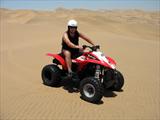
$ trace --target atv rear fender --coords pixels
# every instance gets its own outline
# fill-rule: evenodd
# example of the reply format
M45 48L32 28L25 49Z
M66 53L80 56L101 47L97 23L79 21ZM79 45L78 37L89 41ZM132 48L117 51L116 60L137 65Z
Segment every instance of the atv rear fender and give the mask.
M64 70L67 70L67 67L65 61L59 54L55 54L47 53L47 56L53 57L53 58L57 59L62 66Z

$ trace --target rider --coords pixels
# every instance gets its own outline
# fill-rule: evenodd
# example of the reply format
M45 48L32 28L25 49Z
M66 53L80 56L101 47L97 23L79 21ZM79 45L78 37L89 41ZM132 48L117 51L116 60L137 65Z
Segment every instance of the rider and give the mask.
M72 77L73 73L71 67L72 65L71 58L73 58L80 53L78 52L83 49L80 45L79 47L79 37L85 40L89 43L93 45L95 44L89 39L89 38L82 34L83 33L78 32L77 27L78 27L77 25L77 21L72 19L73 20L69 20L68 23L68 30L65 32L64 33L62 39L62 52L65 58L66 63L68 70L68 76L71 77Z

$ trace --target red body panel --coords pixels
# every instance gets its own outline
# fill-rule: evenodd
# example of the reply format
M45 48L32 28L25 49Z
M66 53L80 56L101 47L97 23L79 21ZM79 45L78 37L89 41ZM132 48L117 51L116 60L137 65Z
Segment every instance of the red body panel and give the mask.
M79 64L78 72L79 71L81 71L88 63L92 63L101 65L105 67L111 68L112 70L112 67L108 64L105 62L101 62L103 61L98 60L97 56L96 56L90 52L85 52L82 56L85 58L83 59L82 60L77 58L71 61L74 62L78 64ZM67 68L64 58L62 57L58 54L54 54L48 53L47 56L50 56L58 60L62 66L64 70L67 70ZM117 65L116 64L116 62L111 58L107 56L106 58L108 59L109 63ZM88 53L89 54L95 57L97 59L92 59L88 57Z
M92 63L101 65L105 67L107 67L112 69L112 67L108 64L99 60L98 61L97 55L96 57L93 53L92 55L92 52L86 52L82 55L86 57L86 59L82 61L77 59L74 60L79 64L79 68L78 71L81 71L85 65L86 66L88 63ZM112 58L108 57L106 57L109 61L111 63L116 65L116 63ZM91 59L88 57L88 53L89 54L95 57L97 59Z
M78 71L81 71L88 63L92 63L101 65L106 67L111 68L108 64L104 63L103 63L100 61L91 59L87 59L89 60L81 61L80 62L76 60L79 65L79 67Z
M91 53L93 52L87 52L83 54L86 56L89 54L95 57L97 60L92 59L88 59L87 57L87 60L84 61L88 63L93 63L97 64L110 68L112 68L109 64L102 62L99 60L98 61L98 57L93 54ZM109 63L116 65L116 62L111 58L107 56L104 56L108 59Z

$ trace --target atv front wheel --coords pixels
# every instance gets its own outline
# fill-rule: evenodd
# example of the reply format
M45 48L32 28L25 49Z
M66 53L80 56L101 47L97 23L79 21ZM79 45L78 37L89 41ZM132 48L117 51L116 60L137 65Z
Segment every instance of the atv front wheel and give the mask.
M41 76L42 76L43 83L46 85L56 87L60 85L61 77L60 79L61 73L61 71L57 65L50 64L52 65L47 65L43 68Z
M123 76L120 72L116 70L115 73L115 77L114 78L115 82L113 86L112 85L113 90L119 91L120 89L121 91L121 87L122 88L124 84L124 80Z
M88 78L84 78L80 83L80 90L81 96L84 100L95 103L99 102L103 96L104 90L103 86L99 80L93 77L86 77Z

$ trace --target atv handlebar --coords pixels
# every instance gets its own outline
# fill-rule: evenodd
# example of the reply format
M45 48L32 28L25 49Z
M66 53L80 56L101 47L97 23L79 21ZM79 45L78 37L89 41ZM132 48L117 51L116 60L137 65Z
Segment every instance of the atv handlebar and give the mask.
M101 48L100 47L99 45L94 46L90 47L92 46L83 45L83 47L82 45L83 49L89 48L93 51L98 51L96 50Z

